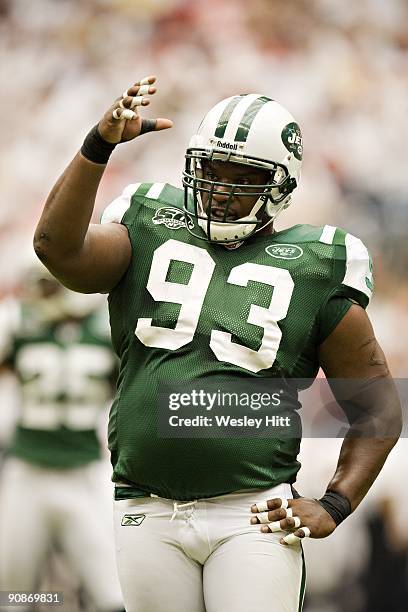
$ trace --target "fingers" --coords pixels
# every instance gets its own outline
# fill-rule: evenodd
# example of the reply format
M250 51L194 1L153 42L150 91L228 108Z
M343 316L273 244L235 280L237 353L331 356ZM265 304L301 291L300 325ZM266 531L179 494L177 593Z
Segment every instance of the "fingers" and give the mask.
M118 120L131 120L135 118L136 117L136 113L129 109L125 109L120 107L116 107L112 112L112 115L113 119Z
M295 530L294 532L289 534L280 540L281 544L292 545L298 543L303 537L310 537L310 529L307 527L301 527L301 517L293 515L293 509L289 506L290 500L283 498L275 498L275 499L259 502L251 507L251 512L257 515L250 519L251 524L261 524L261 533L271 533Z
M292 516L291 513L291 509L280 508L273 511L265 512L261 512L254 516L250 520L251 524L266 523L280 520L284 519L288 516Z
M141 135L151 131L159 131L165 129L171 128L173 126L173 122L171 120L162 118L153 119L149 119L143 118L141 127L140 134Z
M282 508L286 509L289 505L289 500L285 498L275 498L273 499L259 502L251 506L251 512L255 513Z
M293 510L291 506L292 500L288 500L284 498L276 498L259 502L251 506L251 512L256 515L251 518L251 524L261 524L261 533L273 533L283 531L293 531L280 539L280 543L284 545L296 545L303 539L311 536L311 530L306 526L302 526L300 517L293 514Z
M291 533L280 539L280 543L286 545L294 545L299 543L302 539L307 538L311 536L311 532L309 528L304 526L292 533Z
M146 77L135 83L122 93L122 98L133 97L137 95L142 96L149 94L150 95L156 93L157 89L153 84L155 83L157 77L153 76Z
M283 498L275 498L273 499L259 502L251 506L251 512L257 515L251 518L251 524L261 523L265 523L280 520L292 515L292 511L289 505L290 500Z
M123 92L122 97L117 100L112 111L112 115L113 119L121 121L126 120L133 120L138 116L136 110L138 106L147 106L150 102L149 95L153 95L158 90L153 85L156 79L156 76L150 76L142 79Z
M145 106L149 104L150 103L149 99L141 95L136 95L138 96L127 96L123 98L119 101L119 104L120 108L134 109L138 106Z
M296 517L292 517L285 519L281 521L277 521L271 522L265 525L262 525L261 530L262 533L272 533L282 531L287 531L293 529L299 528L301 525L301 520L297 515Z
M300 527L301 523L299 516L293 516L293 512L291 508L280 508L276 510L267 512L262 512L251 518L251 524L262 524L261 531L265 533L288 530Z
M151 96L155 94L157 90L156 85L156 76L148 76L133 84L118 97L104 115L98 124L98 129L102 137L108 142L115 144L132 140L142 134L152 131L158 131L171 128L173 124L170 120L165 118L149 119L141 117L138 111L139 107L144 107L150 104Z
M173 122L171 120L162 118L155 119L143 119L140 132L140 135L144 134L151 131L158 131L170 128L173 126Z
M157 78L153 75L144 78L140 80L123 92L122 97L117 99L112 110L112 118L117 121L132 120L138 116L137 111L137 106L146 106L150 104L150 100L148 96L154 95L158 89L153 85ZM159 131L173 127L173 122L167 118L147 119L141 119L140 135L152 131Z

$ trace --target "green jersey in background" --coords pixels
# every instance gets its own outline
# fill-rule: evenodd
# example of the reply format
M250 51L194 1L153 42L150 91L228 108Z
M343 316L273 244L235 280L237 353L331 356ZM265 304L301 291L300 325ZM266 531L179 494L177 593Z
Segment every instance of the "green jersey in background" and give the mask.
M20 396L19 401L20 413L9 453L31 463L54 468L69 468L85 464L100 457L100 444L97 432L103 412L112 396L112 383L117 371L117 361L111 347L107 318L103 309L89 313L83 318L68 318L52 321L43 316L35 303L13 302L8 305L14 312L12 319L14 323L8 330L8 349L3 348L3 361L12 368L18 379Z

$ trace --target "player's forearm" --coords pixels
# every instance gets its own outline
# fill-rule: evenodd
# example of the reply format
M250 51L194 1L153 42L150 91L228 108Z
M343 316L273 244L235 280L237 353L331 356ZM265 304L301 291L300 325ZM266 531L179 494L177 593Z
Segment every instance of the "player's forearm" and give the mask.
M394 383L390 375L369 381L362 382L357 385L357 390L351 394L351 399L344 403L340 402L351 422L350 430L345 438L342 446L336 471L334 476L328 485L328 489L339 492L349 499L352 511L356 508L365 496L381 470L389 453L397 441L402 428L401 406L399 397Z
M382 468L389 453L398 440L398 437L376 438L358 438L346 437L343 442L336 471L327 488L340 493L348 498L350 502L352 511L356 508L364 498L374 482Z
M77 255L82 249L93 211L97 190L106 165L90 162L78 153L59 179L51 191L48 197L34 236L34 248L39 258L47 264L58 266L58 262L67 257Z

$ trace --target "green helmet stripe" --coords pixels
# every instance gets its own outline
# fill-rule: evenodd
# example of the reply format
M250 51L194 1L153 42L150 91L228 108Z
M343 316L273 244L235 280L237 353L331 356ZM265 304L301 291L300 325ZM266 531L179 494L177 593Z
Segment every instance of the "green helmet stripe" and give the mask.
M258 98L249 106L244 115L238 127L234 140L240 142L245 142L247 138L250 128L256 116L264 104L273 100L265 96L263 96Z
M223 138L229 121L233 111L238 104L241 100L243 96L237 96L232 99L225 108L218 122L217 127L215 131L215 138Z

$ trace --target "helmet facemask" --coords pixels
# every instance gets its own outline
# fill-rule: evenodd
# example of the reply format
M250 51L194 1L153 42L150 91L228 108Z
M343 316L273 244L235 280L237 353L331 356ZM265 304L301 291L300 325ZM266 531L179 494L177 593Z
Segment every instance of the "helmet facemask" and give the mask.
M296 180L290 177L285 165L269 161L246 156L238 156L228 152L195 148L188 148L186 155L185 169L183 173L184 197L184 211L189 223L189 231L198 238L222 244L240 243L263 229L273 221L281 211L289 205L291 193L296 186ZM267 179L263 184L255 184L225 182L204 178L205 165L213 161L236 164L243 168L256 169L264 171ZM238 218L233 213L231 207L236 197L243 198L253 198L254 202L250 211L246 216ZM213 194L226 197L223 202L219 203L213 199ZM190 227L195 220L205 235Z

